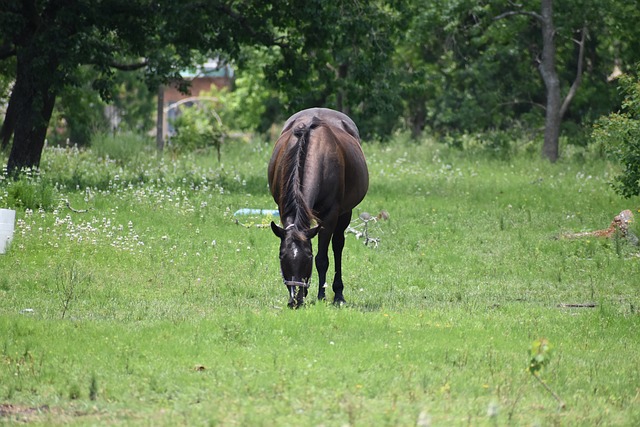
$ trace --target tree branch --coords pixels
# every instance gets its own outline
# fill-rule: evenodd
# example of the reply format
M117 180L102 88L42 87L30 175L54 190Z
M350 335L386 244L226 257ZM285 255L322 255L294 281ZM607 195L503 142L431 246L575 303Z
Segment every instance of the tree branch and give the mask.
M539 382L544 388L547 391L553 396L558 403L561 410L566 408L566 403L561 399L559 395L558 395L536 374L532 374Z
M582 79L584 59L585 46L585 42L588 31L586 24L581 31L581 37L580 41L576 41L579 46L578 61L576 73L576 77L566 96L560 109L560 117L563 117L567 110L579 87L581 83Z
M543 19L541 15L535 12L529 11L507 11L493 18L494 22L495 21L509 17L519 15L523 15L527 16L532 17L541 22L543 21Z
M149 65L149 61L145 59L145 60L139 63L134 63L126 64L114 62L109 63L109 66L116 69L123 71L134 71L145 67Z
M542 104L533 101L519 100L513 100L515 101L504 102L497 104L500 106L509 106L525 104L540 108L540 109L545 110L546 106Z
M233 19L238 22L241 27L248 31L251 36L255 38L259 36L265 39L270 45L274 46L278 46L284 49L288 48L290 44L279 40L286 40L285 36L274 37L273 34L259 34L248 21L245 17L240 14L227 5L222 5L215 7L220 11L226 14Z

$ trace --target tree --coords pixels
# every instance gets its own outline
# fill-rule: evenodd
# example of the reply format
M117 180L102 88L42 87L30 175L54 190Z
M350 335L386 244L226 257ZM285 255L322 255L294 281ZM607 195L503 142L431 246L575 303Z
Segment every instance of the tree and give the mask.
M616 62L622 69L638 60L639 42L637 22L639 11L636 5L608 0L571 0L554 3L550 25L556 32L547 32L547 47L555 47L555 55L550 48L544 53L542 9L540 2L533 11L508 0L481 2L470 0L413 0L407 4L402 33L396 44L394 65L400 78L398 84L404 103L406 125L417 138L425 127L436 133L473 133L497 130L504 131L517 126L534 134L554 127L545 125L546 116L563 119L555 122L555 130L572 131L572 143L587 144L588 138L583 134L578 137L582 124L588 126L598 117L618 107L620 100L613 85L606 80ZM550 97L540 71L544 71L553 93ZM547 109L547 101L554 105ZM558 141L556 136L546 139ZM553 70L558 83L554 83Z
M539 14L532 11L519 10L506 12L496 17L496 20L515 15L525 15L533 17L540 23L542 36L542 52L538 64L538 68L546 88L546 101L544 142L541 153L552 162L557 161L559 154L559 141L561 121L577 91L581 83L584 58L585 42L588 29L586 22L583 26L580 40L576 42L579 46L576 75L575 79L564 99L561 101L561 89L560 80L556 67L556 27L554 23L553 0L541 0L541 10Z
M336 2L322 2L321 12L314 13L307 21L299 22L300 26L313 25L320 30L309 41L306 50L281 52L280 58L265 67L265 79L272 89L278 89L283 107L280 111L294 111L312 106L324 106L333 108L350 115L359 126L362 138L385 137L391 134L402 114L401 95L396 86L397 76L391 60L401 26L400 13L406 2L376 0L365 2L348 0Z
M536 22L540 29L542 47L531 49L534 59L545 87L545 114L543 156L554 162L559 158L559 139L561 126L571 107L578 100L579 88L582 93L583 81L591 86L587 90L587 98L582 99L576 109L580 109L578 118L586 118L593 106L605 106L610 109L615 105L610 100L615 98L612 85L608 84L607 77L612 70L615 63L625 62L630 64L637 60L637 52L631 45L637 45L637 41L628 42L629 39L637 39L637 29L629 26L629 22L635 22L638 16L638 10L636 6L613 1L576 0L558 3L554 6L553 0L540 0L540 13L533 11L520 9L510 10L497 16L495 20L518 15L530 17ZM570 83L567 89L563 89L563 82Z
M3 0L0 4L0 60L15 58L15 80L1 134L5 141L14 136L7 167L10 173L38 166L44 144L47 128L56 99L63 88L75 85L79 65L90 65L98 74L92 86L105 100L110 98L114 88L114 70L143 70L149 87L156 88L159 84L180 79L177 71L189 66L202 57L218 55L234 58L242 45L278 46L285 61L280 63L285 69L298 67L295 59L302 52L321 48L331 28L321 26L326 10L322 1L287 0L275 8L268 2L247 0L230 3L226 1L118 0L61 2L54 0Z
M536 97L539 89L535 74L530 67L530 55L526 47L535 36L534 29L526 20L512 20L508 25L492 25L498 6L493 2L479 2L472 0L414 0L407 6L403 20L405 27L395 49L394 62L400 76L398 87L401 92L405 110L404 116L406 124L416 139L426 127L436 133L462 133L511 128L516 122L524 122L533 127L539 116L540 104Z
M435 131L460 131L483 128L495 123L486 119L485 112L494 110L491 97L486 95L502 92L493 84L502 80L492 79L493 71L484 67L482 54L485 49L479 39L488 13L486 5L470 0L456 0L438 1L421 0L411 2L403 12L403 31L398 39L394 60L399 76L398 87L405 104L405 121L414 138L418 138L426 126ZM496 57L489 63L494 66L500 62Z

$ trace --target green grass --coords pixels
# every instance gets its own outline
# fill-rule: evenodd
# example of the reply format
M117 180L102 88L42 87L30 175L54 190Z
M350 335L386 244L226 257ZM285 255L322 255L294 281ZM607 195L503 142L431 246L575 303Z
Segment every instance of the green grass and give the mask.
M241 208L274 208L265 179L270 146L257 142L224 146L220 165L212 152L164 162L136 157L135 171L84 152L45 151L42 175L73 208L92 208L88 213L74 213L61 203L55 211L18 210L18 225L11 249L0 260L0 422L51 425L323 425L328 426L415 425L419 418L438 425L639 425L640 417L638 334L640 327L640 259L637 248L622 239L558 239L560 233L604 229L623 208L638 212L638 199L620 199L607 187L613 169L602 161L565 160L555 165L522 155L505 162L462 153L431 144L365 145L371 176L370 192L355 213L388 211L391 219L373 224L370 234L381 239L378 248L367 247L349 233L343 267L348 305L340 309L311 299L307 307L294 311L286 308L287 294L279 276L278 242L269 229L236 225L232 213ZM554 351L540 378L566 403L565 409L527 372L530 345L541 336L549 340ZM0 185L0 204L7 201L11 183ZM244 223L263 225L270 219L250 216ZM563 308L561 304L595 304L592 308ZM65 167L65 155L75 172Z

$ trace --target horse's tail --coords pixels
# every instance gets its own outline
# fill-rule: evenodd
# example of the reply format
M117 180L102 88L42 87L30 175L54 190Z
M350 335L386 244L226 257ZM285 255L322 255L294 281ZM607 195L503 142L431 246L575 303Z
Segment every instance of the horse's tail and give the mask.
M310 123L306 124L301 122L293 131L294 136L298 138L298 163L300 166L299 170L301 171L303 169L310 137L310 134L312 130L319 126L321 120L316 117L313 117Z
M305 165L306 158L310 137L311 131L320 125L320 121L317 117L313 117L309 124L301 123L295 128L293 132L294 136L298 138L297 147L298 158L297 160L299 177L298 178L300 183L302 183L302 176Z
M289 189L288 193L296 195L294 199L290 199L290 204L296 200L295 206L289 206L297 211L296 216L296 223L301 225L305 229L310 227L313 214L311 210L307 207L302 198L301 191L302 186L308 147L312 130L319 126L321 120L315 117L308 124L300 123L293 131L293 135L297 138L296 149L290 151L296 158L288 163L293 165L293 169L289 179L288 187Z

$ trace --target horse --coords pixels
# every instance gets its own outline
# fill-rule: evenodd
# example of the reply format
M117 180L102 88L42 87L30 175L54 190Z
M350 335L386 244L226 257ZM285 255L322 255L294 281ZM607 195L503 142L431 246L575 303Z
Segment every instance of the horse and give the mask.
M268 167L268 181L271 194L278 207L282 228L271 221L272 232L281 239L279 254L282 278L289 294L288 306L293 309L302 305L308 293L313 267L313 255L312 240L317 234L318 246L315 261L319 281L318 300L325 300L326 277L329 265L328 249L331 241L334 258L335 272L332 288L334 293L334 304L345 304L342 276L342 256L345 240L344 233L351 220L352 210L365 198L369 183L368 170L356 124L346 114L326 108L312 108L297 112L287 120L275 145Z

